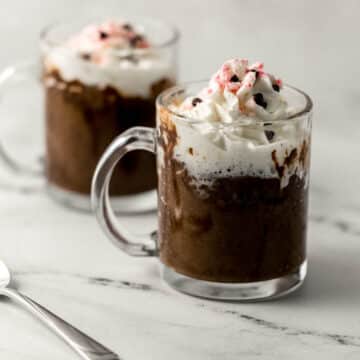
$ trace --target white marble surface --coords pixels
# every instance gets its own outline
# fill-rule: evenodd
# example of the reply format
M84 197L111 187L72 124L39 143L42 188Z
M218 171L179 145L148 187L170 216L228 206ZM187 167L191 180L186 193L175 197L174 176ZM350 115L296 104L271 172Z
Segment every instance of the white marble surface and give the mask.
M235 55L244 55L254 59L264 59L270 68L289 82L309 92L315 100L314 133L309 243L309 276L303 288L295 294L275 302L242 305L205 301L174 293L160 282L156 260L131 259L117 251L105 238L92 216L69 211L52 202L46 195L41 185L24 186L24 181L0 169L0 256L12 269L18 286L21 290L116 351L126 360L241 359L360 359L360 208L359 121L360 97L358 64L360 55L358 44L360 3L356 0L336 1L243 1L233 0L215 1L185 0L178 2L154 1L78 1L39 1L1 0L0 40L3 48L0 60L2 66L22 57L35 56L36 34L45 23L66 15L85 13L141 13L160 16L177 23L184 35L181 50L181 78L185 80L205 77L225 58ZM6 360L76 359L75 355L43 327L12 303L0 301L0 358ZM0 133L14 143L16 151L23 152L25 135L20 136L2 116ZM154 214L126 220L132 225L145 231L155 226ZM27 110L18 105L17 110L24 113L22 121L37 122L26 118ZM31 104L26 93L18 96ZM26 126L26 130L33 130L34 126Z

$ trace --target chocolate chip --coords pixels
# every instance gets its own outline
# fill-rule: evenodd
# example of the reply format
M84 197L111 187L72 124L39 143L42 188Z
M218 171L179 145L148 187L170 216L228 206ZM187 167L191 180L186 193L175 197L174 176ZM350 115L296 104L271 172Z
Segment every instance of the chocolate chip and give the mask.
M199 103L203 102L202 101L202 99L197 97L195 97L192 101L192 105L195 106Z
M126 60L135 64L137 64L139 61L139 59L132 54L129 55L121 57L121 60Z
M271 130L265 130L265 134L268 140L270 141L274 138L275 134L275 132Z
M193 155L193 149L191 146L188 150L190 155Z
M134 36L134 37L130 39L130 44L132 47L136 47L137 43L143 40L144 39L142 35L138 35Z
M109 36L106 32L102 31L101 30L99 34L100 38L101 39L105 39L109 37Z
M249 71L256 73L255 74L256 80L259 76L259 72L257 70L253 69Z
M267 103L264 98L263 95L264 94L258 93L253 96L253 97L256 104L264 108L265 110L267 107Z
M230 82L239 82L240 81L237 75L235 74L230 78Z
M123 29L124 29L128 31L132 31L133 29L133 27L128 23L122 25Z
M275 84L273 84L272 87L275 91L279 92L280 90L280 89L279 85Z
M82 59L87 61L91 60L91 54L89 53L83 53L80 55Z

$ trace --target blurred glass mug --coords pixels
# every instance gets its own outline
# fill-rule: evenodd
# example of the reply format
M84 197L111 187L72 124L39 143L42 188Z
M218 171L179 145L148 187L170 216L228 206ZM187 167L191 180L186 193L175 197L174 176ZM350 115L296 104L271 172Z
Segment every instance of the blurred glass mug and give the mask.
M175 110L174 104L180 104L185 98L196 96L207 83L195 83L172 88L162 93L157 100L157 128L135 127L123 132L106 150L96 169L92 186L92 202L94 211L102 228L111 241L123 251L132 256L159 256L164 280L177 290L193 295L207 298L244 301L266 299L288 293L301 285L306 275L306 242L312 102L306 94L290 86L284 86L283 93L294 112L288 118L272 121L226 123L218 122L206 123L200 119L188 118ZM158 231L146 236L138 236L131 233L116 219L109 200L109 186L114 168L119 160L127 153L136 150L146 150L156 154L159 183L158 188ZM254 167L243 169L245 148L237 145L225 147L203 134L201 129L212 135L229 133L245 134L244 144L249 134L269 132L282 135L279 141L275 135L268 142L259 145L260 167L257 177L246 172L254 173ZM282 166L276 157L276 149L287 155ZM230 172L235 168L242 170L235 175ZM229 158L235 167L229 167ZM263 174L273 174L269 178Z
M115 137L133 125L155 126L155 98L161 91L176 83L176 50L179 37L177 30L158 20L127 16L125 20L87 19L48 26L42 31L40 40L41 52L41 61L30 61L6 68L0 75L1 116L18 122L22 118L33 118L32 126L22 124L21 129L8 126L14 134L14 144L18 151L7 151L11 146L0 145L0 157L9 168L21 175L46 179L48 194L63 204L77 209L90 211L90 200L91 180L97 163L104 150ZM133 212L150 210L156 207L156 173L155 160L150 154L143 152L131 155L117 166L114 180L111 185L111 193L114 206L118 211ZM116 34L125 33L131 46L123 49L106 47L94 50L82 44L76 49L70 47L70 39L81 36L99 36L98 43L107 41L116 25ZM38 137L44 133L34 118L40 118L42 104L45 103L45 143L45 156L39 153L37 163L28 159L29 151L36 139L37 147L44 141ZM36 125L38 134L23 134L25 129L33 131ZM15 154L26 145L26 152L20 155ZM144 46L144 38L151 46ZM136 45L139 40L142 46ZM22 102L19 107L19 97ZM40 98L43 94L45 101Z

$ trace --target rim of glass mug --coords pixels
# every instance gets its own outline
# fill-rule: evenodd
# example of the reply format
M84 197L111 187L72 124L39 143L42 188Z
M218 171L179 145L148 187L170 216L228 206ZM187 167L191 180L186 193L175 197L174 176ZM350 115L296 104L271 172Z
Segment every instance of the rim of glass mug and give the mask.
M178 28L167 22L156 18L151 18L139 16L128 15L124 15L120 16L112 16L111 19L123 20L127 22L132 22L136 23L141 31L146 32L150 26L158 27L158 29L169 33L163 40L156 42L152 42L150 49L126 49L110 50L113 52L120 55L133 54L143 54L148 51L164 49L177 43L180 37L180 32ZM60 35L56 32L68 26L75 26L78 32L84 27L93 23L100 23L108 19L108 17L104 16L102 17L91 17L78 20L70 19L67 21L57 21L47 25L40 31L40 40L41 50L45 51L62 44L65 39L75 33L74 29L65 36L60 39L55 37Z

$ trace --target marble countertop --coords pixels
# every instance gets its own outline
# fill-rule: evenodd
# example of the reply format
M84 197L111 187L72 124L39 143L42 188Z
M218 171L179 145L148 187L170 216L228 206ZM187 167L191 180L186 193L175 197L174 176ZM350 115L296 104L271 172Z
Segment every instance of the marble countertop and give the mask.
M168 1L151 1L151 8L143 1L123 1L127 13L140 12L159 16L178 23L183 33L180 73L183 80L205 77L226 57L245 53L253 58L266 60L269 68L310 93L315 103L309 242L309 271L307 280L301 289L288 297L271 302L252 304L221 303L188 297L174 292L160 281L157 261L153 259L134 259L122 254L106 239L92 215L67 210L49 199L42 184L25 182L0 168L0 257L10 266L19 289L117 352L124 360L163 359L183 360L294 359L360 359L360 194L359 135L360 90L356 82L360 52L355 38L359 28L357 17L360 7L358 1L320 1L288 2L276 0L245 2L227 0L223 2L210 1L207 10L209 21L197 23L205 2L185 0L169 8ZM78 359L75 355L50 332L12 302L0 301L0 358L6 360ZM34 0L26 3L16 0L6 4L0 24L0 40L10 48L0 60L1 66L35 53L30 43L44 23L74 11L84 12L85 6L81 1L73 9L70 0L61 2ZM152 230L156 225L155 214L121 219L143 231ZM86 1L86 9L92 14L118 12L118 1L108 1L105 10L103 2ZM24 136L19 136L12 126L2 121L1 134L21 152ZM20 26L28 26L29 32L19 33ZM18 95L25 101L29 100L26 93ZM196 48L201 43L201 53Z

